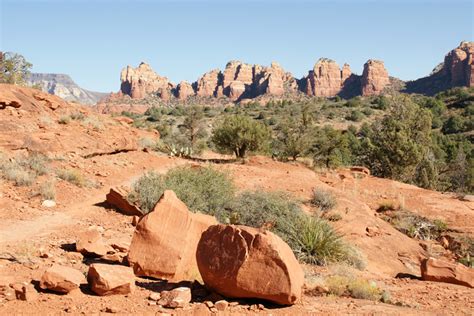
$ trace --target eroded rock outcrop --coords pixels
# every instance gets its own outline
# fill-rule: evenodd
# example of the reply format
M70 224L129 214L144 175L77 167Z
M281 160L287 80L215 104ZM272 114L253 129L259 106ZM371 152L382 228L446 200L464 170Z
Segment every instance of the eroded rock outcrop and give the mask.
M311 96L328 97L335 96L341 91L342 87L342 72L337 63L336 62L326 58L321 58L315 65L312 71L311 70L306 78L306 94Z
M437 259L430 258L424 260L421 265L421 272L423 280L429 281L442 282L456 284L466 286L472 288L474 287L474 270L467 267L459 263L452 263Z
M244 226L220 225L215 225L210 227L203 233L198 245L196 255L199 271L207 287L225 296L237 298L260 298L284 305L294 304L301 297L302 287L304 283L304 275L302 269L289 246L281 238L270 232Z
M139 222L134 233L130 247L128 259L136 275L160 278L172 281L194 280L199 277L199 273L196 261L196 248L202 233L210 226L217 223L215 218L207 215L190 212L185 204L179 200L174 192L167 190L151 212L144 216Z
M380 95L386 86L390 85L390 82L387 70L385 68L383 61L375 60L370 60L365 63L363 73L361 79L361 94L364 96Z
M184 100L191 96L195 94L195 92L191 84L185 81L181 81L178 85L176 91L176 95L179 100Z
M173 87L173 86L166 77L162 77L155 73L149 65L143 62L136 68L128 66L122 70L120 78L121 82L121 92L126 95L128 95L134 99L140 99L145 97L149 94L156 93L164 99L169 99L170 91Z
M198 96L207 97L217 97L222 96L217 93L218 87L220 83L221 72L217 69L212 70L212 71L205 73L202 77L198 79L197 84L197 92L196 92Z
M474 42L461 42L459 46L448 53L445 57L443 62L435 68L429 76L412 81L407 82L404 92L411 93L420 93L429 95L433 95L441 91L455 87L459 87L463 86L468 87L474 87Z

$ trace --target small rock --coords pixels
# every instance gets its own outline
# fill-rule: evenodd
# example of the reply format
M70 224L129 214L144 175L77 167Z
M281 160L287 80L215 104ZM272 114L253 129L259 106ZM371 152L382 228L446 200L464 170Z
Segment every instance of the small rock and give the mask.
M102 237L100 233L97 229L90 229L80 234L78 239L76 243L76 250L84 255L95 256L100 257L106 255L109 251L114 250L109 246L104 244Z
M100 259L106 261L110 263L116 263L120 264L124 263L124 262L126 255L125 253L114 253L112 254L107 254L103 256L100 257Z
M205 301L204 304L209 308L210 308L214 307L214 303L211 301Z
M37 291L36 290L32 284L28 283L16 283L11 285L15 292L16 299L26 301L33 301L37 299L38 295Z
M162 291L160 301L159 299L158 304L165 307L176 308L181 307L181 308L186 306L190 303L191 299L191 289L187 287L180 287L174 289L170 291Z
M41 278L40 283L40 288L62 293L68 293L73 290L79 288L80 284L87 283L85 277L80 271L73 268L62 266L55 264L44 272Z
M97 294L101 296L119 294L130 294L135 288L135 276L132 269L129 267L114 265L100 264L96 263L90 265L87 278L92 290Z
M214 304L217 310L220 311L224 311L228 308L229 304L226 300L221 300L219 301L218 301Z
M56 202L53 200L45 200L42 202L42 206L45 207L51 208L56 206Z
M119 309L118 311L118 308L114 307L106 307L105 310L106 313L118 313Z
M119 239L112 239L108 241L109 245L114 249L120 252L128 252L128 250L130 246L130 242L129 240Z
M149 300L156 301L160 300L161 296L161 294L156 292L152 292L152 294L151 292L148 298Z

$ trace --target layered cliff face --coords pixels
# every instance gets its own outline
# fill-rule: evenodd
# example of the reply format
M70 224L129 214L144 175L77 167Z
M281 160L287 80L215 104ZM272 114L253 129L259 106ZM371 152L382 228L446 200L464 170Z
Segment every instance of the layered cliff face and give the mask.
M170 91L174 88L173 86L166 77L162 77L155 73L149 65L143 62L136 68L128 66L122 70L120 78L121 82L121 93L128 95L134 99L140 99L150 94L154 93L166 100L170 98Z
M450 88L461 86L474 87L474 42L461 42L459 46L451 51L446 55L442 64L437 66L429 76L412 81L407 82L404 92L411 93L419 93L431 95Z
M374 60L369 60L366 64L365 62L363 73L361 79L361 94L364 96L368 96L377 95L381 94L384 88L388 86L390 82L387 70L386 70L382 61Z
M39 86L43 92L58 96L68 101L72 101L88 105L96 104L101 99L108 94L91 91L82 88L73 81L70 76L63 74L37 73L32 73L27 80L29 86Z
M264 96L288 97L299 92L309 96L326 97L341 96L345 98L350 98L358 95L367 96L381 95L388 88L399 91L405 83L395 78L390 78L387 70L382 61L374 60L368 60L365 64L361 75L354 74L348 64L344 64L342 68L334 61L326 58L320 58L309 73L299 81L277 63L273 62L269 67L244 63L237 61L229 61L224 70L215 69L202 75L195 83L189 83L184 81L175 86L165 77L158 76L147 63L142 63L136 68L129 66L122 70L121 77L122 83L119 95L128 95L135 99L140 99L150 95L155 95L165 101L174 98L183 101L192 96L211 98L227 98L231 101L239 101ZM457 86L474 86L474 42L462 42L459 47L447 54L443 64L434 71L430 76L406 83L405 92L413 92L427 94L433 94L446 89Z
M140 99L152 94L154 94L167 101L172 95L180 100L184 100L191 96L195 95L201 97L227 97L234 101L240 100L244 98L252 98L261 95L273 95L277 96L282 95L287 91L297 91L298 87L296 79L290 73L286 72L276 63L272 63L270 67L246 64L239 61L231 61L226 66L225 70L221 72L217 69L206 73L195 82L191 84L187 82L183 81L175 87L169 82L167 78L160 76L154 72L148 64L142 63L136 68L129 66L122 70L121 77L121 94L128 95L134 99Z
M305 80L306 87L305 89L305 93L310 96L327 97L336 96L343 89L343 72L335 61L325 58L321 58L314 66L313 70L309 72L309 73ZM344 73L344 76L347 76L347 66Z

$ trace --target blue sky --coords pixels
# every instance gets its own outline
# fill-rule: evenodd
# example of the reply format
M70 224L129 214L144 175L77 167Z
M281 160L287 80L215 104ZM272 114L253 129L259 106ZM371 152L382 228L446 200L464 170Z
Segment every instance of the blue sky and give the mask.
M304 76L321 56L336 60L341 65L347 61L355 73L361 73L363 65L369 58L383 59L390 74L405 80L418 78L428 74L441 61L446 53L458 45L461 40L473 40L473 1L442 0L396 0L274 1L124 1L98 0L94 1L64 0L0 0L0 50L19 52L34 64L33 72L68 73L78 84L87 89L106 92L119 90L119 72L126 64L137 65L141 60L150 63L155 71L177 83L181 80L195 81L204 72L216 68L223 69L227 61L236 59L246 62L267 65L276 60L296 77Z

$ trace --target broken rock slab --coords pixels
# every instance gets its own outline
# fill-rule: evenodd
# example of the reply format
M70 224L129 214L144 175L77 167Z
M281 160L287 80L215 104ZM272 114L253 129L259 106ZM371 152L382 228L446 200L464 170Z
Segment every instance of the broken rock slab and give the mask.
M429 258L422 261L421 268L422 279L426 281L442 282L456 284L474 288L474 269L465 266L459 263L453 263L433 258Z
M87 279L93 292L100 296L121 294L123 295L131 293L135 288L135 276L132 269L129 267L124 266L94 263L90 265Z
M40 288L49 290L60 293L68 293L73 290L79 288L81 284L87 283L84 275L80 271L70 267L62 266L55 264L47 269L43 274L40 281Z
M122 213L126 215L133 216L140 216L145 215L139 208L128 201L127 197L130 191L127 187L119 187L111 188L109 193L106 196L106 202L114 207Z

